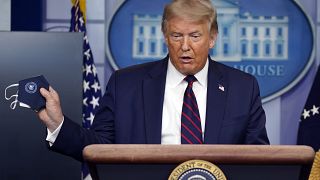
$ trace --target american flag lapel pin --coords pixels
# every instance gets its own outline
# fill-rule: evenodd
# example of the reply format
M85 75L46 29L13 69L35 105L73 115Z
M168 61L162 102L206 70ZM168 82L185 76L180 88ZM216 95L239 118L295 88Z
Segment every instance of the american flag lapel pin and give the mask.
M223 87L220 83L218 86L219 90L223 91L224 93L225 90L224 85Z

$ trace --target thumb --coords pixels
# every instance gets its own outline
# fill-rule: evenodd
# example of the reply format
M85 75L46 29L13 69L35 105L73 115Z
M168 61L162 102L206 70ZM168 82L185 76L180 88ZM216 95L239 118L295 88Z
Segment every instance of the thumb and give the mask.
M40 93L47 101L47 97L48 99L50 96L50 92L44 88L40 88Z

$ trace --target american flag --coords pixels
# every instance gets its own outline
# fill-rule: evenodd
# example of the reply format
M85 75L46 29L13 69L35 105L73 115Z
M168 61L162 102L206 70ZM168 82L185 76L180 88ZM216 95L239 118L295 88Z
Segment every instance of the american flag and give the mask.
M300 118L299 126L297 142L298 145L307 145L312 147L315 151L319 151L320 149L320 132L319 134L320 128L320 93L319 95L320 89L320 68L318 68L317 73L314 80L308 97L301 115L301 120Z
M101 89L97 75L97 71L94 62L92 53L87 36L85 22L82 10L80 8L79 0L75 0L72 7L71 12L71 21L70 32L84 32L83 43L83 109L83 127L89 129L93 121L96 112L99 105L99 101L101 98ZM82 166L82 179L91 179L87 166L84 163Z

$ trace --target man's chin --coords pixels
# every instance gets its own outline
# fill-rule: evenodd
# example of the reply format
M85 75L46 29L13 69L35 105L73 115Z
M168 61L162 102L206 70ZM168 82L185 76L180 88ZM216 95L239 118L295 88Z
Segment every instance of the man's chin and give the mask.
M181 67L183 68L179 68L178 70L181 74L188 75L192 75L196 74L196 71L193 69L189 67L185 68L187 67Z

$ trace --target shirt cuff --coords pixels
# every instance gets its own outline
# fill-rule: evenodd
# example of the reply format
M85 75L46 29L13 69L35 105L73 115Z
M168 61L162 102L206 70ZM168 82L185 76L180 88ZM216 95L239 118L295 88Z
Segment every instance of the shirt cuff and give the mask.
M47 134L46 141L50 142L49 143L50 148L54 143L56 139L59 134L61 128L64 121L64 116L63 119L61 123L58 127L58 128L55 129L54 132L51 133L47 127Z

